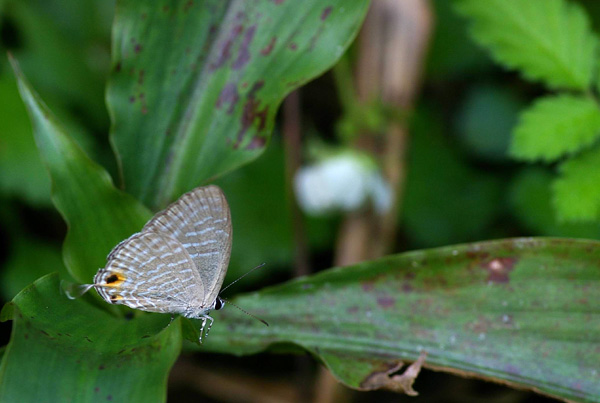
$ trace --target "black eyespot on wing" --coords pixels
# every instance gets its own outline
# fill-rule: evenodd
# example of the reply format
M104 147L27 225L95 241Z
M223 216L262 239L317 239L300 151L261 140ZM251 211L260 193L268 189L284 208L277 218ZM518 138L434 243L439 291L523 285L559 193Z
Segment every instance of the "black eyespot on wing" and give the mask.
M119 278L116 274L113 274L106 278L106 283L109 284L116 282L120 279Z

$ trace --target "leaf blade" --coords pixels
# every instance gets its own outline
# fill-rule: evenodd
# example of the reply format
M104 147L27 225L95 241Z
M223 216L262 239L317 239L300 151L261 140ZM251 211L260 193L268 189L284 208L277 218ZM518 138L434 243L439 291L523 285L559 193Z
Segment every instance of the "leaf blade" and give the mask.
M211 336L203 348L242 354L257 352L273 343L290 342L298 344L324 359L333 354L336 358L327 363L341 381L356 389L372 373L403 360L416 360L422 350L429 352L425 365L500 381L567 399L595 402L600 393L596 364L600 354L596 343L600 338L600 273L597 269L598 242L566 239L527 238L483 242L407 253L349 267L330 270L237 299L236 303L269 321L268 329L232 309L219 312Z
M112 141L120 159L124 181L128 191L152 207L163 206L178 195L211 178L217 176L257 157L268 141L277 107L286 94L332 65L352 39L367 9L368 2L363 0L340 1L276 2L261 0L249 6L246 1L230 1L172 6L167 3L120 1L115 21L113 69L108 88L108 103L113 122ZM184 36L188 41L176 40Z
M22 291L2 312L2 320L12 319L14 323L10 342L0 365L0 401L137 401L160 402L165 400L168 371L179 354L181 343L180 326L168 326L169 319L163 315L144 315L133 320L117 318L93 306L82 299L71 301L59 293L59 279L55 273L40 279Z
M564 88L584 90L589 87L593 74L597 41L591 30L589 18L580 5L562 0L532 0L525 2L517 0L497 0L482 2L475 0L460 0L457 4L457 10L472 20L471 31L475 40L490 50L493 58L498 62L512 69L519 69L525 78L534 81L541 81L552 88Z
M566 161L559 166L559 176L554 182L552 187L553 195L553 203L559 220L565 222L585 222L596 221L600 216L600 190L597 185L600 178L600 149L596 148L579 155Z
M151 216L150 212L132 197L116 189L108 173L86 155L72 139L29 85L15 60L11 59L14 71L17 77L20 92L29 112L34 129L34 137L43 162L50 174L52 185L52 201L67 223L69 228L63 247L63 257L70 274L79 282L89 282L99 267L104 267L107 255L117 243L140 229Z
M553 161L568 154L574 153L590 145L600 137L600 111L595 101L590 98L563 94L539 98L532 106L522 113L518 123L514 129L511 144L510 152L514 158L527 161L542 160L548 162Z
M59 281L56 273L43 277L22 291L3 309L2 320L14 320L11 338L0 367L0 400L13 401L80 401L164 401L166 396L166 381L169 370L179 353L181 345L181 333L179 324L169 327L169 316L140 314L132 319L109 314L108 305L89 296L72 301L59 293ZM92 161L73 141L26 81L15 60L11 59L22 97L30 113L37 145L52 181L52 200L70 227L63 246L63 257L73 277L79 281L89 283L98 268L104 266L106 254L120 241L140 229L150 216L150 212L132 197L114 188L111 179L104 169ZM25 384L33 376L38 380L35 387ZM139 382L140 376L148 382Z

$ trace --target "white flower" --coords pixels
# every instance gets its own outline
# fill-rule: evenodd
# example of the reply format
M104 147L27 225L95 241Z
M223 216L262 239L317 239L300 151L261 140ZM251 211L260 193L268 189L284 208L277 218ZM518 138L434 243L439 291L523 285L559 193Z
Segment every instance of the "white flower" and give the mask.
M307 214L318 215L338 211L353 211L365 205L368 200L372 201L377 212L382 213L391 207L391 192L389 186L381 176L373 162L361 155L351 152L347 152L325 159L314 165L301 168L296 174L294 184L296 196L300 206Z

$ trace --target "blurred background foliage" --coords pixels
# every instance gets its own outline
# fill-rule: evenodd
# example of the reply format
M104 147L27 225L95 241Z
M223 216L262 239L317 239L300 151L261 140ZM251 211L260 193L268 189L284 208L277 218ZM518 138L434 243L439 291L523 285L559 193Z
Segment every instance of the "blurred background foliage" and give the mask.
M555 236L600 239L600 224L593 222L559 223L552 205L551 185L556 174L556 164L518 163L508 155L511 133L522 110L545 91L542 85L524 81L519 74L499 67L469 36L465 19L458 15L451 0L433 0L432 5L435 19L433 36L426 63L421 92L411 117L406 189L394 251L401 251L488 239L521 236ZM85 150L116 178L117 169L108 138L110 124L104 101L106 80L110 62L110 33L114 2L103 0L0 0L0 53L13 52L33 86ZM61 244L67 229L50 201L50 182L38 156L28 117L6 58L0 57L0 260L1 297L3 304L34 280L62 265ZM235 287L249 289L291 278L294 249L289 198L286 188L284 169L285 159L280 128L276 127L272 141L260 159L218 179L231 204L235 237L228 280L265 261L268 266ZM327 141L334 141L336 128L344 110L331 71L301 89L302 124L306 131ZM427 385L440 385L422 401L462 401L497 396L496 401L543 401L530 394L427 372L417 381L417 390L427 391ZM335 217L306 218L311 262L316 270L331 267L339 220ZM218 369L243 374L243 368L268 363L272 367L264 373L274 377L290 364L276 357L235 359L213 356L201 359ZM590 17L594 31L600 31L600 4L593 0L577 0ZM3 344L8 341L11 322L0 324ZM170 391L174 400L187 396L185 386ZM372 400L374 395L356 395L355 401ZM456 399L448 398L447 390L458 391ZM351 60L355 48L351 48L346 56Z

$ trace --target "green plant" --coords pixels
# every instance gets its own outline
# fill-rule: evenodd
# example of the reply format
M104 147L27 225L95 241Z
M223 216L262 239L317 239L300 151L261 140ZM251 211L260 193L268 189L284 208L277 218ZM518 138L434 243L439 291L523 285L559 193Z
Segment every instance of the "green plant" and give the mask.
M558 162L559 175L552 183L554 207L558 218L564 222L598 221L600 210L600 194L597 189L597 168L600 164L600 153L597 141L600 135L600 108L598 102L598 39L596 33L592 31L590 19L581 5L568 0L536 0L524 2L516 0L483 2L472 0L458 0L457 5L459 11L470 20L472 36L491 53L494 60L506 67L520 72L525 79L540 83L553 92L536 99L534 103L521 113L519 121L513 131L510 152L514 159L530 162Z
M234 239L234 254L244 255L240 248L272 247L274 259L289 262L289 249L279 244L292 238L271 216L287 218L279 209L285 200L278 178L266 175L279 165L261 166L263 158L242 171L236 169L258 157L268 146L277 108L285 95L331 66L351 42L368 8L366 1L258 1L248 8L245 1L189 3L119 0L113 27L113 56L107 100L112 122L111 137L124 183L115 187L108 170L74 141L71 126L63 124L41 100L13 60L22 98L31 116L36 144L52 182L52 201L68 225L60 274L48 274L22 290L2 311L2 320L13 320L13 330L0 364L0 400L5 401L163 401L166 394L166 378L184 344L189 350L241 355L266 351L309 352L346 385L360 390L387 389L410 392L416 374L395 375L406 361L413 361L433 368L482 377L569 400L599 401L598 344L600 338L598 242L551 238L507 239L404 253L323 272L236 298L235 302L271 323L268 328L232 308L215 313L215 324L201 348L188 342L196 342L199 324L179 317L169 325L171 317L117 309L91 293L73 302L60 293L60 276L88 283L115 244L140 229L155 211L191 188L226 173L220 184L242 193L237 202L261 197L249 180L274 191L267 196L280 201L263 209L265 217L250 219L241 238L246 242L263 235L266 240L242 246ZM443 146L436 129L415 137L407 199L408 228L419 228L418 242L443 243L458 232L463 237L479 232L496 214L490 200L500 198L499 184L472 172ZM534 70L533 77L547 77L551 86L571 85L582 92L589 83L584 73L561 79L543 70ZM464 224L459 230L439 227L443 214L429 215L426 208L438 204ZM571 3L557 12L573 24L585 19ZM260 222L269 222L264 235L247 228ZM282 160L276 148L266 152L270 162ZM475 12L476 3L463 1L464 13ZM431 181L423 180L434 170L443 172ZM595 115L584 100L586 116ZM591 141L590 129L583 132L586 141ZM421 113L420 121L434 121Z

